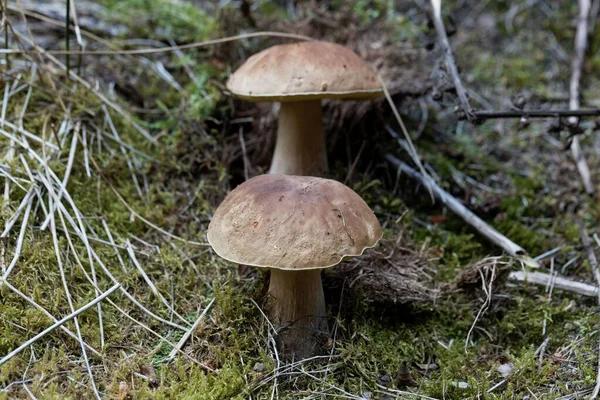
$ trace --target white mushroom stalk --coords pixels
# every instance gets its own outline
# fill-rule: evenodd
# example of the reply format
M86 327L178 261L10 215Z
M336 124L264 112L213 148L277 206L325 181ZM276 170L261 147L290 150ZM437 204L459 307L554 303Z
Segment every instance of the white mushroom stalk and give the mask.
M323 176L328 169L324 137L322 127L321 100L309 100L294 102L282 102L278 122L278 128L276 145L269 174L286 174L316 176Z

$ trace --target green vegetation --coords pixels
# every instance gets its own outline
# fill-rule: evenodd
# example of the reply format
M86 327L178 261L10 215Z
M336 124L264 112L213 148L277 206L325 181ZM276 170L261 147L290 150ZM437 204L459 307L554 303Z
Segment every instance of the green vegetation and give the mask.
M109 81L114 81L115 102L129 111L130 119L117 114L94 94L59 73L37 71L23 122L23 129L50 140L66 118L86 130L87 160L82 147L82 129L67 190L83 216L88 234L107 241L106 224L120 248L94 241L91 246L119 283L144 306L166 320L189 327L214 297L215 302L182 351L168 361L173 346L185 332L147 315L118 291L102 304L104 349L96 307L79 316L82 337L100 356L87 352L97 387L104 398L119 398L119 385L124 381L134 399L269 399L275 386L279 398L359 396L381 398L385 373L393 379L388 390L411 390L434 398L457 399L471 398L510 399L537 394L539 398L554 398L589 389L595 384L599 319L594 300L522 284L507 287L500 279L492 302L472 327L486 297L480 292L446 290L468 265L499 252L460 220L430 201L426 192L403 180L394 193L394 170L359 166L348 183L370 204L386 227L382 248L393 249L396 238L402 235L401 246L432 255L434 273L426 284L438 289L435 301L417 305L373 304L360 289L349 296L332 286L329 315L338 328L328 347L332 356L323 363L308 363L294 369L278 369L277 380L271 379L278 362L273 358L269 327L257 306L264 295L265 271L246 272L214 255L204 244L206 227L215 207L242 176L232 167L241 163L238 129L231 121L236 104L222 94L223 80L239 55L228 47L148 56L149 65L134 57L104 57L86 60L83 78L98 83L102 93L109 92ZM444 187L465 202L492 225L535 255L564 244L554 257L557 269L576 256L581 257L564 273L575 279L591 280L590 268L581 251L578 218L594 233L600 213L598 202L575 198L577 177L566 155L553 157L558 150L542 138L544 126L518 127L518 122L507 122L501 135L492 121L456 136L442 137L428 128L416 143L424 160L437 172ZM551 31L568 52L572 38L569 23L577 11L569 6L561 15L566 22L536 29L536 39L513 49L503 30L500 48L490 49L480 39L465 42L456 54L464 72L471 76L474 88L489 100L528 88L538 97L550 93L551 83L566 74L548 75L548 53L543 41L544 30ZM83 399L93 395L79 342L57 329L0 367L0 399L27 398L21 380L39 398ZM173 0L103 0L105 23L122 25L127 33L110 39L116 46L127 46L126 37L186 43L222 36L226 30L217 17L236 14L231 5L217 11ZM58 319L71 313L61 279L50 229L40 230L45 213L34 205L19 260L7 280ZM0 289L0 357L54 322L3 285ZM360 1L347 8L342 1L330 12L344 12L358 24L379 24L408 46L421 47L427 23L394 11L392 1ZM97 297L88 279L92 268L86 247L69 226L72 248L57 212L58 245L75 309ZM402 362L436 364L440 369L425 372L410 366L418 387L395 387L395 378ZM48 165L61 179L65 174L75 127L67 131L62 149L50 157ZM17 145L17 157L7 161L13 177L29 179L19 155L23 155L33 172L46 170ZM0 227L12 216L27 192L11 185L10 199L0 205ZM8 239L0 241L1 264L10 264L23 218L19 218ZM135 257L157 289L182 317L174 316L143 279L126 248L129 242L136 249ZM22 90L9 97L6 115L16 125L28 92ZM384 133L367 132L380 143L371 147L401 153L396 142ZM287 13L275 3L265 2L259 8L276 21ZM99 289L107 290L113 283L94 260ZM454 130L457 121L437 116L432 106L430 122ZM145 138L131 122L139 123L158 140L157 146ZM244 42L248 54L267 45L269 41ZM167 67L173 81L149 66L158 61ZM181 240L164 235L131 213L136 213ZM506 379L498 370L500 364L514 367ZM489 9L500 21L504 2ZM599 87L598 74L589 74L589 87ZM519 36L535 29L527 24L519 27ZM0 136L0 149L7 150L10 140ZM334 178L344 182L347 172L339 169ZM250 143L258 161L261 143ZM591 57L591 70L597 70L598 55ZM35 152L50 151L31 141ZM107 114L121 140L115 140ZM73 320L64 326L77 333ZM379 117L393 121L386 109ZM598 160L592 156L589 164L597 168ZM26 69L20 82L31 79ZM255 130L261 114L254 112ZM127 316L145 324L153 333ZM15 83L12 74L4 82ZM72 205L65 210L75 216Z

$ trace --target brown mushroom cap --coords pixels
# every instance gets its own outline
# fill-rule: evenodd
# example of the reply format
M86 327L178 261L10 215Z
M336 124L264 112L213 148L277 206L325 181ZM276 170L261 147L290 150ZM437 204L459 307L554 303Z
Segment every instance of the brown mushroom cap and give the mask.
M330 98L363 99L379 97L383 93L379 80L369 65L350 49L337 44L319 41L307 41L273 46L252 56L231 75L226 86L235 96L252 101L293 101Z
M382 236L382 229L373 212L359 195L345 185L333 180L313 177L269 174L255 177L240 185L229 194L217 209L208 227L208 241L219 256L235 263L261 267L294 270L326 268L337 264L345 257L361 255L365 249L375 246Z

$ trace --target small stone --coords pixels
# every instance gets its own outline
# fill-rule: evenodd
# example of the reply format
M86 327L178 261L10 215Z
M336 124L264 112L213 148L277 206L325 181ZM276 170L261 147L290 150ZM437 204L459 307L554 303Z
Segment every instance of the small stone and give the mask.
M381 371L377 379L377 383L383 386L388 387L390 384L392 380L391 376L384 371Z
M453 381L452 383L451 381L451 385L460 389L467 389L469 388L469 384L467 382L461 381L455 382L457 381Z
M256 372L260 373L264 372L266 368L264 364L262 363L257 362L253 367L253 370Z
M506 364L501 364L497 367L497 371L501 374L503 378L506 378L511 375L512 372L514 368L514 364L510 363L504 363Z

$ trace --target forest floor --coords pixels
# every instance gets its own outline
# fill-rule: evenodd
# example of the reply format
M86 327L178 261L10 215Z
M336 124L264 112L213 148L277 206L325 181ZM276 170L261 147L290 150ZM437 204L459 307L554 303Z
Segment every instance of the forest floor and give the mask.
M374 210L385 230L381 243L364 255L323 273L331 332L323 358L289 364L276 359L270 326L260 310L269 273L224 262L206 245L206 229L212 214L227 192L245 179L267 171L275 139L276 111L272 104L255 104L232 99L223 89L228 75L254 52L289 39L263 36L166 52L165 47L261 31L289 32L337 42L355 50L378 70L389 89L429 175L483 219L539 259L540 270L596 286L589 251L596 250L600 202L586 194L568 147L568 133L553 120L492 120L476 125L455 118L456 101L443 70L443 57L422 1L338 1L292 7L286 2L255 1L248 11L236 1L117 0L73 1L78 28L71 31L70 50L110 50L102 54L70 55L68 79L65 56L44 51L66 49L65 3L30 1L7 2L9 48L32 50L2 57L0 142L2 194L0 209L0 358L119 283L105 299L0 364L0 399L34 398L199 399L341 398L354 399L412 398L567 399L586 398L592 393L598 371L599 326L598 299L506 279L509 272L528 268L495 247L384 159L388 152L410 163L398 124L386 99L368 102L325 101L324 111L331 176L353 188ZM577 1L443 1L444 18L462 78L478 109L508 109L519 95L530 109L567 108L577 14ZM582 75L582 108L600 107L600 23L594 23ZM582 120L580 139L596 189L600 191L600 122ZM173 348L191 328L193 333L177 352ZM584 231L592 245L582 246ZM141 54L127 54L134 49L148 49Z

